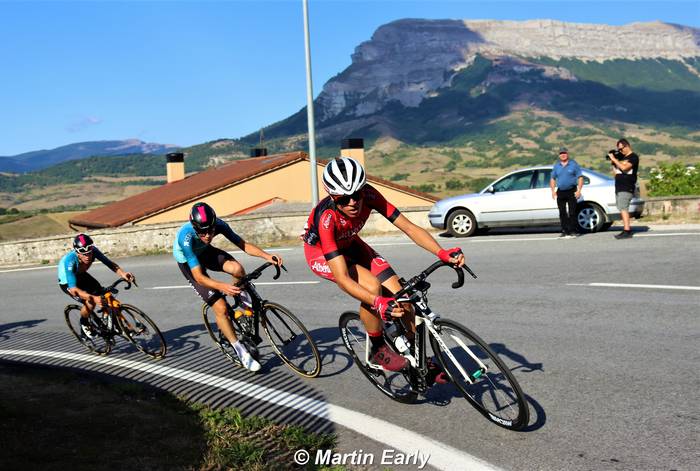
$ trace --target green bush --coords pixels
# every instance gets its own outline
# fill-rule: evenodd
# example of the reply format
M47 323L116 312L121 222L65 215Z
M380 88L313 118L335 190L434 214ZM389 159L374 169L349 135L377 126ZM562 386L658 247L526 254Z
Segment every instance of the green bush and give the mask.
M700 195L700 172L697 168L678 163L672 164L661 164L659 168L651 170L648 188L650 196Z
M445 187L447 190L455 190L464 188L466 186L464 182L462 180L456 179L451 179L447 181L446 180Z

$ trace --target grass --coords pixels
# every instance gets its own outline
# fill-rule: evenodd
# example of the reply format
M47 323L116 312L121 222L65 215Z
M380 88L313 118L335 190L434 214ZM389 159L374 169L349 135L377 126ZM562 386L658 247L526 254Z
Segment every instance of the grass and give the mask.
M297 426L281 425L260 417L244 417L236 409L228 408L217 410L129 381L113 381L73 371L0 363L0 442L4 445L0 457L0 469L98 470L127 469L169 470L174 469L212 470L221 469L243 469L254 471L294 469L293 455L296 450L304 448L314 455L317 449L334 448L335 436L312 434ZM305 469L327 469L309 467Z

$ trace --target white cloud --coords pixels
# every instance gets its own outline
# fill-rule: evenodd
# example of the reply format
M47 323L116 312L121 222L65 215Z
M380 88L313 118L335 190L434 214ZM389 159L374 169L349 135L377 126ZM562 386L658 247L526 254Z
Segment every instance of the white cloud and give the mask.
M80 132L88 127L98 125L102 123L102 119L98 117L92 116L88 116L77 120L66 127L66 131L73 133Z

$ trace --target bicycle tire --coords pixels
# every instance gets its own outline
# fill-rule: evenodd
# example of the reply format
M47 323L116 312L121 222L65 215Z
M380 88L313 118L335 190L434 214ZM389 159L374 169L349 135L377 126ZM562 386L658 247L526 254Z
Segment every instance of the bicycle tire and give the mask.
M123 336L137 348L141 352L155 359L160 359L166 356L167 350L167 345L161 332L157 326L148 315L133 305L126 304L122 304L119 315L117 317ZM151 333L149 338L143 335Z
M216 315L211 308L205 302L202 307L202 313L204 322L206 329L214 343L230 362L237 366L243 367L233 347L230 343L219 330L216 321ZM238 337L240 333L236 331L236 327L234 323L234 332L235 330ZM209 318L210 314L214 323L212 323Z
M260 320L264 331L275 353L287 366L300 376L307 378L315 378L320 374L322 366L319 351L311 336L301 321L290 311L280 304L272 302L265 302L260 312ZM293 330L289 322L285 321L282 316L286 316L297 327L297 331ZM298 342L294 341L299 338L301 334L306 338L306 344L302 340ZM309 358L313 361L312 368L307 368ZM291 332L291 337L283 339L283 333L285 337ZM292 356L294 352L300 352L300 354Z
M95 338L91 339L84 334L80 326L80 314L81 306L77 305L67 305L64 311L65 320L71 332L79 342L85 346L90 351L99 355L106 355L111 351L113 343L99 333L101 329L96 328L97 333ZM94 313L90 315L91 321L95 326L95 324Z
M445 346L451 353L456 363L445 352L443 348L433 335L429 335L431 346L440 364L457 388L473 407L488 419L499 426L513 430L520 430L529 423L529 410L521 387L509 369L489 345L473 332L457 322L446 319L436 319L435 325ZM471 385L464 377L464 371L475 383ZM472 355L476 356L482 365L487 366L485 371ZM460 336L461 340L456 340L456 333ZM465 345L471 353L465 351Z
M410 380L406 378L409 373L394 372L374 369L367 366L364 359L366 354L366 350L364 346L366 342L366 331L358 313L353 311L344 312L340 317L339 322L340 333L344 343L354 362L368 380L378 389L384 394L394 400L401 403L414 403L418 394L410 385ZM396 390L391 387L394 381L398 381L402 384L407 383ZM358 346L359 356L354 345Z

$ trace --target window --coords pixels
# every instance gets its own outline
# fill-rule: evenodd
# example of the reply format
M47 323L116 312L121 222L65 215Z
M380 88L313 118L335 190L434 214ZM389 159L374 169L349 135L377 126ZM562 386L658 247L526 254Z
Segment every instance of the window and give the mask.
M510 175L504 178L493 185L494 191L497 192L524 190L530 189L532 177L533 177L534 171L526 171Z
M549 188L550 181L551 177L551 169L541 169L537 171L537 176L535 182L535 188Z

